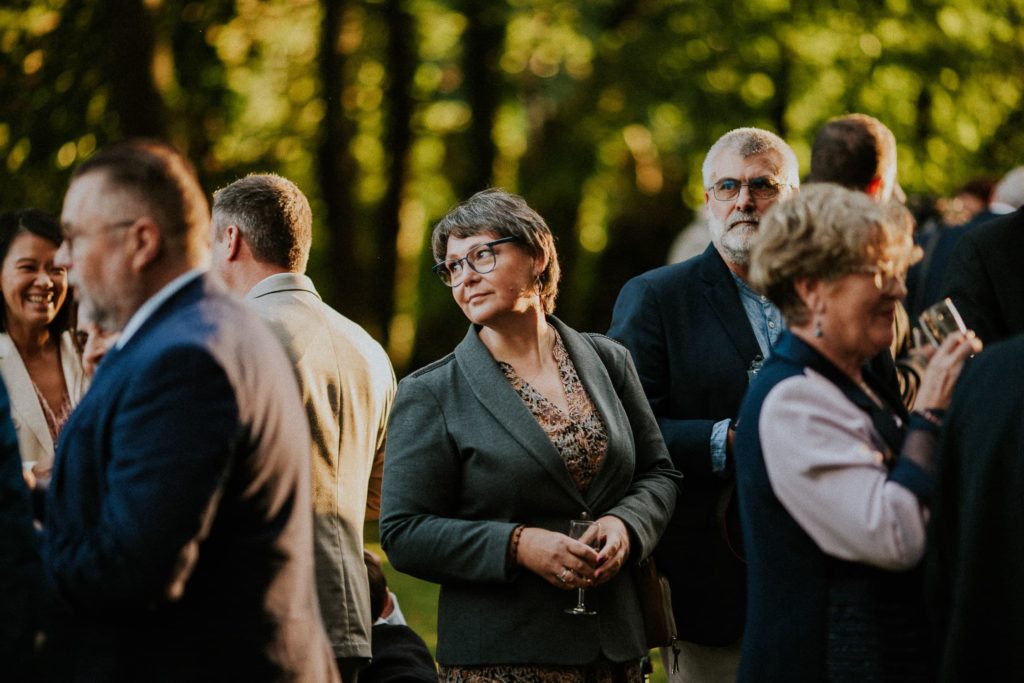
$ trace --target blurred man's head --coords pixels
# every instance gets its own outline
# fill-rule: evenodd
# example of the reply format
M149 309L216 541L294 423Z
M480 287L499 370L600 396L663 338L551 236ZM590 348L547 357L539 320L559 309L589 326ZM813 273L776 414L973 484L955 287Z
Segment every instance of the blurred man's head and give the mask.
M795 192L799 186L798 162L790 146L774 133L755 128L739 128L725 134L710 148L703 163L702 172L710 234L714 245L730 269L745 278L752 238L756 234L761 217L771 206Z
M853 190L864 192L880 203L885 203L901 192L897 190L897 173L896 142L893 133L877 119L867 115L855 113L831 119L819 131L812 146L811 167L807 183L824 182L834 183Z
M160 142L135 140L114 145L100 151L77 168L65 197L62 218L65 238L57 257L59 264L68 269L69 280L100 326L109 331L121 330L133 313L151 296L172 280L191 269L205 265L208 253L209 206L191 166L174 148Z

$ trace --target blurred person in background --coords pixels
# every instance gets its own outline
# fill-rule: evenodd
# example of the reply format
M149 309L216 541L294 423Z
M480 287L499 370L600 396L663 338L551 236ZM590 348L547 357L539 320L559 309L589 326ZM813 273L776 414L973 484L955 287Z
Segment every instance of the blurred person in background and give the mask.
M91 378L105 355L116 343L120 335L117 331L106 331L97 324L87 306L79 305L76 312L77 324L77 345L81 352L83 368L87 376Z
M12 418L18 437L21 456L26 466L26 475L45 483L50 477L56 442L66 420L86 390L87 379L73 333L73 307L65 268L55 263L55 256L64 237L59 222L53 217L39 210L29 209L0 215L0 257L2 264L0 279L4 302L0 320L0 372L9 392Z
M747 623L739 681L930 680L921 572L915 570L924 552L927 512L933 487L936 438L955 383L966 358L982 347L973 335L951 334L931 358L921 381L915 412L908 414L897 392L864 367L867 360L891 344L893 317L908 266L920 255L907 221L895 220L863 194L830 184L817 184L767 213L751 258L751 283L780 306L789 327L743 401L736 440L736 465L749 579Z
M1024 681L1024 587L1020 581L1024 571L1024 361L1024 335L990 347L968 364L954 394L940 443L936 494L930 522L927 558L928 596L939 655L939 681Z
M641 659L648 651L637 589L630 567L650 553L674 510L679 476L673 468L626 349L603 336L578 333L553 316L560 271L552 233L543 219L520 197L501 190L484 190L449 212L435 227L432 240L435 270L471 324L465 338L451 354L402 380L388 429L381 516L381 544L394 568L440 585L437 653L442 681L641 681ZM586 517L600 524L598 532L577 540L567 535L571 521ZM586 589L586 604L596 615L568 615L579 589Z
M372 630L372 662L361 672L360 679L368 683L434 683L438 680L435 662L423 639L405 623L397 606L397 599L389 589L379 556L364 549L364 557L367 573L371 607L374 623Z
M948 296L953 300L968 327L972 328L985 343L994 343L1024 332L1024 270L1021 266L1021 256L1024 252L1024 167L1018 167L1009 172L999 183L994 192L991 210L1000 215L980 225L966 227L954 238L948 265L944 271L940 296Z
M0 661L3 667L3 679L15 683L36 680L33 663L36 635L40 625L39 617L42 582L42 568L33 527L33 512L30 494L23 476L16 433L10 418L8 396L5 388L0 381L0 530L0 635Z
M833 183L865 194L877 203L884 206L892 202L905 205L906 197L899 185L897 177L897 148L895 136L889 128L876 118L859 112L832 118L818 131L812 146L810 174L804 184ZM889 348L896 370L895 376L903 402L909 410L913 407L923 365L920 354L914 353L910 316L902 302L897 302L893 322L893 338ZM907 214L911 229L913 229L913 217Z

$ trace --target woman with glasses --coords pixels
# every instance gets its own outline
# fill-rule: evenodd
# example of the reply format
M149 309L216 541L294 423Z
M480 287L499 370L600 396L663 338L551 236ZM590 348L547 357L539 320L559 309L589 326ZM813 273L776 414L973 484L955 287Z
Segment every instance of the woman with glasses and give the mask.
M908 225L862 194L828 184L816 184L772 208L761 221L760 234L751 254L750 283L778 305L789 327L749 390L740 413L736 441L736 468L748 572L748 606L739 679L743 681L822 681L929 680L918 564L924 551L927 508L932 487L936 437L954 385L967 357L981 348L973 334L953 334L934 352L921 380L915 412L908 416L898 396L865 369L865 363L890 343L895 305L905 294L904 279L908 267L920 256Z
M86 389L85 375L73 334L72 307L65 268L55 266L54 259L63 237L59 223L51 216L41 211L29 209L0 215L0 282L4 303L0 316L0 372L10 395L11 411L27 479L46 482L50 475L57 438L64 423Z
M518 196L494 189L480 192L445 216L434 229L432 244L438 274L471 324L455 352L401 381L388 429L381 513L381 544L395 568L441 585L437 654L443 681L641 681L640 660L647 652L640 608L630 566L650 553L674 509L678 480L626 349L603 336L577 333L552 315L560 272L552 234L543 219ZM597 532L577 541L569 537L570 520L597 521ZM580 589L585 589L586 614L571 614Z

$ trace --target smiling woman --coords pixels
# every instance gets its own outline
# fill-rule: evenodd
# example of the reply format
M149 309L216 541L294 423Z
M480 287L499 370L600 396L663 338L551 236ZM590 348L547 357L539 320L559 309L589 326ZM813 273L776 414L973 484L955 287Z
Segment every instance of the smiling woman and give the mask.
M27 478L45 482L49 477L57 438L64 422L85 391L86 381L78 350L73 341L72 328L72 312L66 271L53 263L62 238L60 226L54 218L41 211L30 209L0 215L0 287L3 297L3 307L0 313L0 372L10 395L11 409Z

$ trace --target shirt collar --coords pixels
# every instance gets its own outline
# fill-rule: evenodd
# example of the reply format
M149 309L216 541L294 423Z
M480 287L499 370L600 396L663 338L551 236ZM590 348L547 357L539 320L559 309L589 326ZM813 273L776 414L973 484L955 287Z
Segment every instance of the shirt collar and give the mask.
M115 345L115 349L121 349L163 303L184 287L203 273L202 269L193 269L175 278L147 300L132 316L123 329L120 337Z

